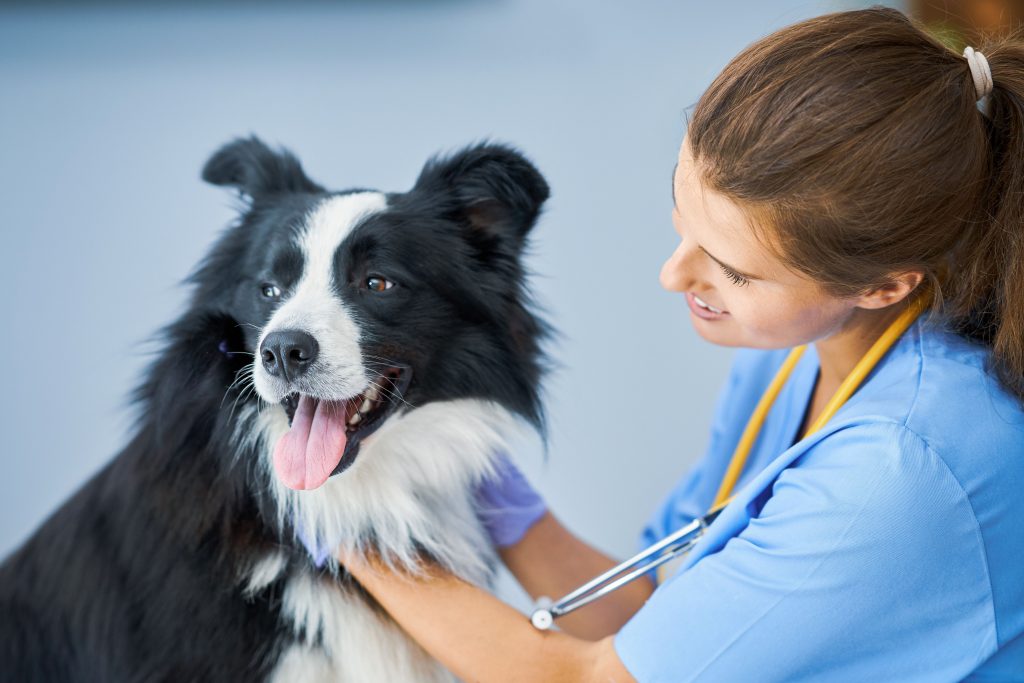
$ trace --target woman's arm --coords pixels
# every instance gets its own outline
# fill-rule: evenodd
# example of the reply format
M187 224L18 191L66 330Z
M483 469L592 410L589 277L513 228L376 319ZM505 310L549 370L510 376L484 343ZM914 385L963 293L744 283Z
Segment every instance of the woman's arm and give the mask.
M534 599L545 596L556 599L616 565L616 561L574 536L548 511L515 545L499 549L499 553L506 565L522 586ZM560 618L558 624L560 629L579 638L598 640L615 633L639 610L654 590L654 583L645 576L576 611Z
M344 557L338 558L354 577L421 646L463 680L485 683L538 682L588 682L628 683L634 681L613 650L611 635L599 641L583 640L561 632L534 630L526 617L486 592L432 566L427 566L423 574L413 576L390 569L377 558Z

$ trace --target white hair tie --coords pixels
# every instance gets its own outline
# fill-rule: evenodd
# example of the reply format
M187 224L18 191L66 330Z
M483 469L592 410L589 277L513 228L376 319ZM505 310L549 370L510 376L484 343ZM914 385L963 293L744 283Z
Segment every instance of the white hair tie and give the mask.
M986 97L992 92L993 86L993 81L989 65L985 56L981 53L968 46L964 50L963 55L966 59L969 65L974 84L976 89L977 98L979 101Z

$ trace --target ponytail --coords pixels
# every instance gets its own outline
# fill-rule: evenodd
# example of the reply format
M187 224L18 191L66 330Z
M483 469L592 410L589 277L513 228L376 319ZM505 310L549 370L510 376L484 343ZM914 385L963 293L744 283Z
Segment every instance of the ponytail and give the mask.
M992 347L994 369L1001 383L1019 398L1024 398L1024 36L1019 35L986 46L980 50L987 56L994 88L985 105L986 116L979 117L979 124L985 128L991 151L983 198L982 223L974 239L969 241L952 269L953 275L947 284L948 296L946 308L958 331Z

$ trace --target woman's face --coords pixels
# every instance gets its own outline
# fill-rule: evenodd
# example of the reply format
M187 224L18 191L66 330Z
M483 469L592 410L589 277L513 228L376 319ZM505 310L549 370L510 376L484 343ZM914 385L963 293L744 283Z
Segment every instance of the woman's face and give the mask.
M698 171L690 154L688 143L684 138L673 182L674 195L673 224L681 239L679 245L663 266L659 280L667 290L685 294L691 319L698 333L708 341L719 345L758 348L785 348L829 337L842 329L856 309L855 299L841 299L828 294L816 283L784 266L755 238L746 217L735 203L701 184ZM702 307L702 302L713 310Z

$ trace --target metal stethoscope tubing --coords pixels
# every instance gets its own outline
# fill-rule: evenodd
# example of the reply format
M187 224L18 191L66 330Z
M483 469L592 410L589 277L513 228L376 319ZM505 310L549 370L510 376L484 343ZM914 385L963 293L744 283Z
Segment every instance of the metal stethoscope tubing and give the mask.
M547 604L541 599L538 606L532 613L530 619L533 626L540 630L549 630L555 619L578 609L634 580L644 574L689 551L703 535L705 530L717 517L724 505L706 514L605 572L554 602Z

